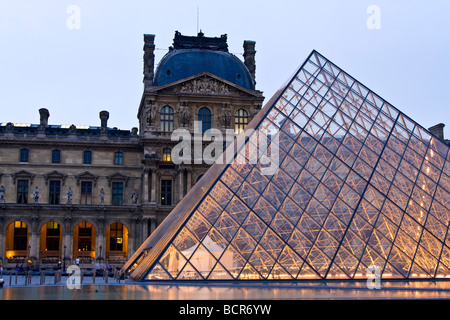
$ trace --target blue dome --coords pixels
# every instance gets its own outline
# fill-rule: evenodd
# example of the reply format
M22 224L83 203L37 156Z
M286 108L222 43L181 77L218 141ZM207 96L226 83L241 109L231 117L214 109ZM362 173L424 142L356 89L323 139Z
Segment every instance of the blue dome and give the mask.
M159 86L171 83L204 72L208 72L230 82L250 90L254 90L255 83L248 69L242 61L232 54L222 51L199 49L173 49L163 57L157 68L153 84Z

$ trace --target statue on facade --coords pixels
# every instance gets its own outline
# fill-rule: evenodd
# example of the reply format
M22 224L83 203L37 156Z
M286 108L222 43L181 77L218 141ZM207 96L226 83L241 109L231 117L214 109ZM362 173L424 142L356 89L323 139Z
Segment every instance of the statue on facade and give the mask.
M4 204L5 202L5 187L2 185L0 188L0 204Z
M131 196L132 201L133 205L137 205L138 197L137 191L135 190L134 190Z
M77 130L76 126L73 124L69 127L69 134L76 134Z
M102 206L104 203L104 194L105 196L104 190L102 187L99 193L100 203Z
M227 105L225 105L222 109L220 114L219 117L221 121L223 127L228 128L230 127L232 114L231 112L231 108Z
M72 204L72 199L73 193L71 189L71 188L70 186L67 192L67 204Z
M189 126L189 122L191 115L191 113L188 106L184 103L176 109L179 117L179 122L183 127L187 127Z
M147 126L153 127L155 124L156 117L157 113L157 108L155 105L151 104L146 110L145 113L145 117Z
M33 199L35 204L37 204L39 199L39 191L38 186L36 186L33 192Z

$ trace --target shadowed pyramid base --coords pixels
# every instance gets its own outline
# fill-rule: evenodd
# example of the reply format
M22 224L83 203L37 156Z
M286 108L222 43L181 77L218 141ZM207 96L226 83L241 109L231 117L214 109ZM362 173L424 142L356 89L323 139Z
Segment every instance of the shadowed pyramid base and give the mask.
M288 83L279 90L246 128L269 134L273 137L269 145L271 152L278 150L278 170L272 175L264 175L262 160L254 164L251 160L260 145L250 137L242 148L234 142L226 151L246 159L247 163L214 164L204 176L130 259L122 270L134 280L270 280L367 279L375 269L383 279L429 279L450 277L450 253L448 235L450 215L450 182L449 147L439 139L315 51L314 50Z

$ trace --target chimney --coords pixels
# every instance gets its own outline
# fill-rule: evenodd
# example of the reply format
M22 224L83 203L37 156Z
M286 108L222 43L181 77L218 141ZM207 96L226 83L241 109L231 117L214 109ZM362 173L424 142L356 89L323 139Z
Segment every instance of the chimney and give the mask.
M244 50L244 55L243 53L244 59L244 64L246 65L250 72L254 80L256 80L255 75L256 68L255 61L255 53L256 55L255 46L255 41L253 41L245 40L243 44Z
M50 115L48 110L45 108L41 108L40 110L39 108L40 120L40 126L45 128L46 127L48 126L48 119Z
M444 140L444 134L443 129L445 125L446 124L440 123L438 124L433 126L428 129L429 131L437 137L442 140Z
M109 112L107 111L101 111L99 114L101 122L101 126L102 130L108 129L107 128L107 122L109 118Z
M154 41L155 35L151 34L144 34L144 48L143 46L144 53L143 60L144 64L143 69L144 78L143 79L144 85L145 87L154 85L153 84L154 68L154 63L155 57L154 53L155 47Z

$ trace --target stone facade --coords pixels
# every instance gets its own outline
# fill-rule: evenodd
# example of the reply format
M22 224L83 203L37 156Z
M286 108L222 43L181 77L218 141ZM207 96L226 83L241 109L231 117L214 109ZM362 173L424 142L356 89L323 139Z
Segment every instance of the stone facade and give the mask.
M85 127L49 125L50 112L46 109L39 109L39 124L22 125L7 123L0 124L0 186L4 186L4 192L0 188L0 263L4 268L14 267L18 262L40 267L54 267L61 261L67 266L79 258L85 266L92 267L94 263L109 263L120 267L156 228L206 171L210 164L200 160L175 165L171 151L179 142L171 139L173 131L180 128L188 130L192 135L194 144L198 120L225 133L229 128L238 133L260 109L264 98L260 91L243 87L208 69L161 85L155 81L154 58L154 35L144 35L144 90L137 114L139 128L124 130L108 127L108 111L99 112L100 126ZM246 41L243 47L249 52L242 64L242 73L247 72L255 77L254 43ZM177 42L182 44L187 39L199 41L202 45L213 39L202 36L183 38L176 34ZM220 53L235 58L221 47ZM34 193L37 186L40 198L35 199ZM182 50L198 49L195 44ZM211 47L207 49L213 55L216 49ZM191 61L180 61L187 64Z

